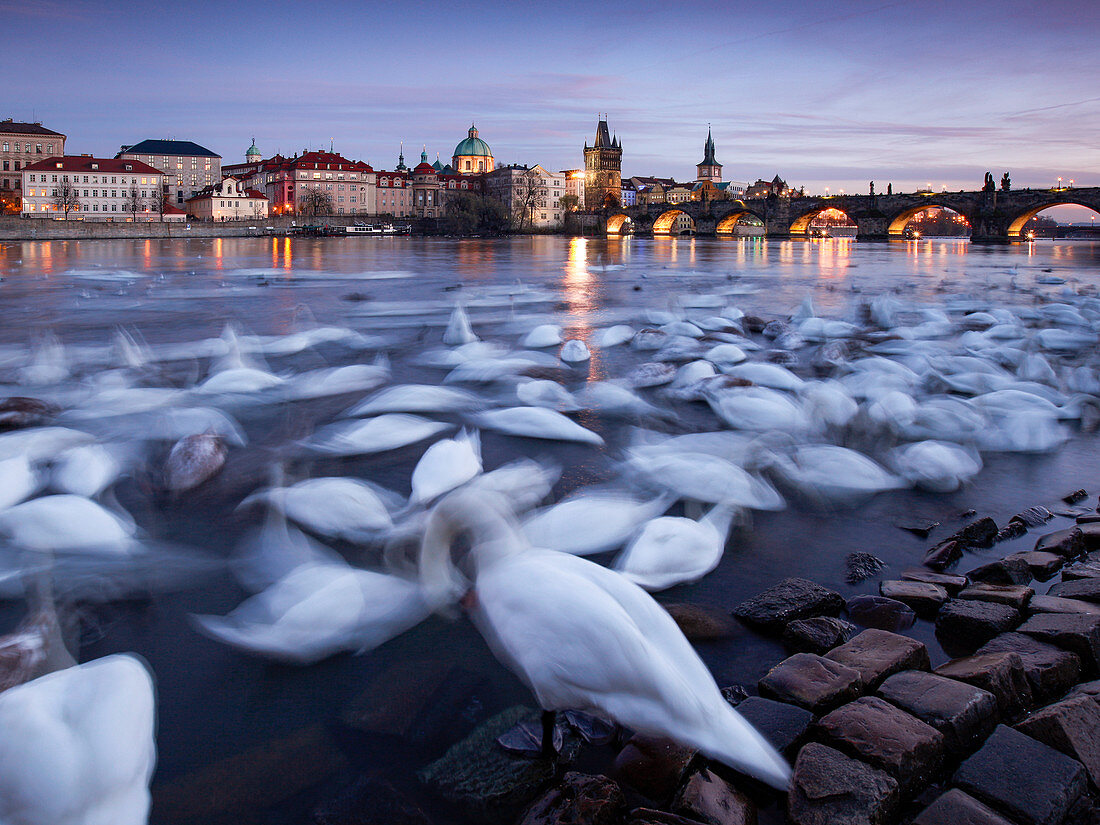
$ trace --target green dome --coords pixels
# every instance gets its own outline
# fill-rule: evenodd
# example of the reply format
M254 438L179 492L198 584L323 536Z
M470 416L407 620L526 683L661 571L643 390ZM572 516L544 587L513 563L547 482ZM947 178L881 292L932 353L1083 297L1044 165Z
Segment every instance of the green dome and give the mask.
M493 157L490 149L487 143L478 137L478 130L472 125L469 130L469 136L458 144L454 150L453 157L470 156Z
M246 157L258 157L262 156L260 151L256 145L254 138L252 144L246 152Z

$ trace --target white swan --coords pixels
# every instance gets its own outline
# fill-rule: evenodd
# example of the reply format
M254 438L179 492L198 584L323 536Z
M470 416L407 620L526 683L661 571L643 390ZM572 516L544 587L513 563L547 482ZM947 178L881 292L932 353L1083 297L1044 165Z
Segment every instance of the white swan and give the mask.
M512 435L553 440L573 441L601 446L605 442L598 434L579 425L558 412L540 407L513 407L484 412L472 418L479 426Z
M809 428L810 422L801 406L780 391L764 388L748 387L708 392L706 400L716 415L732 428L756 431L782 430L788 432L799 432Z
M525 336L522 342L523 347L535 349L540 349L558 345L563 342L562 335L560 326L552 324L544 324L535 327Z
M455 438L441 440L431 445L415 466L411 479L412 495L409 502L416 505L425 504L469 481L482 471L480 439L478 432L469 433L464 428Z
M562 412L571 412L581 409L580 405L569 391L556 381L544 379L534 379L516 384L516 398L525 405L550 408Z
M635 333L634 329L630 326L625 324L619 324L608 328L603 331L599 339L599 346L602 348L609 348L627 343L632 339Z
M583 340L575 339L566 340L560 351L559 356L562 361L569 363L577 363L588 361L591 356L588 346Z
M722 371L729 375L747 380L758 386L787 391L799 391L805 382L791 371L781 365L755 362L726 366Z
M339 367L322 368L301 373L286 381L282 389L282 397L287 400L304 400L324 397L352 392L370 390L388 380L390 373L389 365L382 364L352 364Z
M919 487L935 492L952 492L979 473L982 468L982 461L976 451L965 449L956 444L932 440L927 440L897 448L893 453L894 464L900 474Z
M285 379L260 369L249 367L238 367L224 370L213 374L197 387L196 391L209 394L244 394L255 393L282 385Z
M464 390L440 386L411 384L392 386L378 392L351 408L345 415L355 417L397 412L418 413L435 413L460 411L479 408L482 404L474 394Z
M10 825L143 825L147 822L150 804L148 786L155 763L155 698L153 681L146 665L131 655L114 655L60 670L0 693L0 800L0 822Z
M670 738L785 791L791 769L769 744L723 699L711 675L669 615L644 591L615 572L569 554L527 547L501 501L459 490L442 500L430 514L420 553L421 578L432 605L448 604L462 588L450 560L450 547L457 534L470 532L473 596L467 600L472 619L497 657L531 689L544 712L573 709L603 714L638 732ZM544 731L553 730L553 720L544 718Z
M292 520L319 535L351 541L361 541L393 527L390 509L400 504L397 494L391 494L389 506L372 486L360 480L341 477L323 477L304 480L288 487L277 487L256 492L246 498L239 506L243 507L257 501L265 501Z
M523 522L523 533L534 546L551 546L560 551L580 555L596 554L619 548L636 532L640 525L664 512L672 501L670 496L662 496L650 501L640 501L627 494L608 491L596 492L582 490L572 497L532 514Z
M721 559L735 510L727 505L716 505L699 521L688 518L664 516L649 521L615 561L614 569L646 590L651 592L698 580L713 570Z
M16 505L0 512L0 535L19 547L37 551L129 553L134 547L134 525L89 499L77 495L63 494L42 497Z
M459 304L454 307L447 326L443 334L443 343L450 346L469 344L478 340L476 335L473 331L469 318L463 306Z
M361 421L334 424L320 430L306 444L314 450L331 455L349 455L368 454L396 449L424 440L451 428L453 425L429 420L418 416L396 413L392 413Z
M679 453L630 448L626 466L644 477L648 483L671 491L682 497L695 501L726 504L734 506L760 510L782 510L785 505L783 499L770 485L729 461L715 456L698 453Z
M39 475L25 456L16 456L6 459L0 459L0 511L17 504L36 492L40 485Z
M885 490L899 489L907 486L906 481L892 474L868 457L854 450L832 445L805 445L796 449L790 459L781 456L775 460L774 469L783 480L807 496L831 504L859 502Z
M90 498L96 496L117 479L122 469L118 461L112 453L99 444L75 446L63 452L54 460L51 470L51 486L58 491L83 496Z

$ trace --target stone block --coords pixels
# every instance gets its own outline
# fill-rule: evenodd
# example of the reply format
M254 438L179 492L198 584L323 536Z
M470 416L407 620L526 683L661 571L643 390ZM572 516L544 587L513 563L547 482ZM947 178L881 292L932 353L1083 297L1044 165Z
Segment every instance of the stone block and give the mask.
M900 798L898 783L888 774L847 756L832 748L816 743L810 743L801 750L795 763L788 800L788 816L795 825L886 825L891 822Z
M1100 674L1100 616L1081 614L1063 614L1046 613L1034 615L1019 627L1020 632L1074 653L1080 658L1085 675L1092 677Z
M622 791L616 783L606 777L567 772L558 784L548 790L531 804L519 819L516 825L569 825L582 822L592 825L616 825L621 822L626 812L626 802Z
M995 727L998 714L997 700L992 693L972 685L932 673L912 670L895 674L884 681L878 690L878 695L933 727L943 735L946 749L949 753L957 755L971 751L984 740Z
M923 643L905 636L882 630L867 629L849 641L826 654L826 658L859 671L865 689L870 690L891 674L904 670L915 669L928 669L930 665L927 649Z
M1075 654L1018 632L1013 632L999 635L978 650L979 654L1011 652L1019 655L1032 692L1034 704L1039 705L1061 696L1079 680L1081 672L1080 659Z
M1091 615L1100 615L1100 604L1077 599L1045 595L1035 595L1028 604L1029 613L1077 613Z
M844 600L839 594L810 580L792 577L783 580L754 597L743 602L733 610L733 614L746 623L770 632L778 632L790 621L817 616L837 616L844 605Z
M1037 527L1041 526L1054 517L1050 510L1042 506L1036 506L1027 509L1013 516L1011 521L1017 521L1024 524L1028 527Z
M800 653L792 656L776 665L760 680L758 687L761 695L796 704L815 713L820 713L856 698L862 692L863 684L859 671L815 654Z
M993 584L1009 585L1016 584L1028 584L1032 579L1031 569L1025 560L1011 556L981 566L970 571L966 575L973 582L983 582Z
M895 632L912 626L916 620L916 615L912 608L900 601L880 596L862 594L850 598L846 604L846 609L851 620L865 627Z
M657 802L664 803L671 799L682 781L695 754L694 750L663 738L634 734L616 757L609 772L614 779L632 787L645 796Z
M972 652L998 634L1014 629L1021 621L1020 612L1009 606L982 601L954 599L943 606L937 616L935 626L936 636L948 651Z
M856 633L857 629L852 623L842 619L831 617L814 617L814 618L791 621L784 630L782 638L784 644L789 650L822 654L847 641Z
M1073 559L1085 554L1087 549L1082 528L1076 526L1045 534L1037 539L1034 550L1054 553L1066 559Z
M756 805L750 798L710 771L705 769L691 777L684 785L673 804L673 811L706 825L756 825L757 819Z
M888 580L880 582L880 594L885 597L901 601L913 609L918 615L925 616L934 615L941 605L947 601L949 597L946 589L939 585L926 582L899 580Z
M1030 587L1023 585L1007 585L978 582L964 589L958 594L957 598L964 599L986 601L1006 605L1022 612L1034 595L1034 590Z
M962 764L954 776L953 784L1023 825L1058 825L1081 795L1086 786L1085 771L1081 764L1054 749L1002 724L995 731L982 748Z
M1028 565L1032 576L1039 581L1047 581L1060 571L1066 560L1060 555L1045 551L1027 551L1010 555L1006 559L1019 559Z
M953 564L962 557L963 545L958 541L951 539L947 539L927 550L922 561L923 565L933 571L940 572Z
M991 808L957 788L953 788L940 796L913 819L912 825L1014 825Z
M986 548L991 547L998 532L997 524L991 517L982 517L959 530L951 538L964 547Z
M1083 523L1079 524L1082 534L1082 540L1086 551L1091 551L1100 549L1100 524L1095 520L1090 523Z
M1017 718L1032 706L1031 689L1019 653L992 653L964 657L952 660L936 668L934 673L961 681L992 693L996 699L1001 718L1011 720Z
M964 575L940 573L920 568L909 568L902 572L901 578L905 580L934 584L944 588L952 596L967 585L968 581Z
M1050 746L1083 764L1094 787L1100 787L1100 706L1093 697L1080 694L1038 710L1016 725L1016 729Z
M700 640L706 641L726 638L733 634L736 626L726 613L719 610L698 605L681 603L669 603L661 605L672 617L686 638L693 641Z
M776 701L761 697L749 697L737 706L737 712L757 730L782 754L789 757L793 756L806 735L814 718L810 711L792 704Z
M1062 568L1061 575L1062 582L1074 580L1093 578L1100 578L1100 554L1090 553L1087 557L1066 565Z
M814 730L828 745L886 771L897 780L903 793L912 792L927 783L940 765L944 752L944 737L929 725L879 697L862 697L831 712L818 721Z
M1100 603L1100 577L1083 577L1075 579L1062 581L1051 586L1048 591L1047 595L1081 600Z

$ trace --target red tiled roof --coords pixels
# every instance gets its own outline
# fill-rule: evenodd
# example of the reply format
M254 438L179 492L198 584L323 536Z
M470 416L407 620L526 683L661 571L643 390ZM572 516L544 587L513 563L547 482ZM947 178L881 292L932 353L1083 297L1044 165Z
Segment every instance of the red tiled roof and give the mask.
M260 199L267 200L267 196L257 190L253 189L246 189L246 197L253 199Z
M415 167L412 171L415 174L437 174L437 170L430 164L426 162L422 162Z
M185 210L180 209L170 204L165 204L162 210L162 214L186 214Z
M141 161L130 159L110 159L81 156L63 156L37 162L24 167L24 171L52 171L57 170L69 172L112 172L116 173L125 172L144 174L165 174Z
M44 127L39 123L14 122L12 119L0 121L0 133L5 134L16 134L23 135L27 134L66 137L62 134Z

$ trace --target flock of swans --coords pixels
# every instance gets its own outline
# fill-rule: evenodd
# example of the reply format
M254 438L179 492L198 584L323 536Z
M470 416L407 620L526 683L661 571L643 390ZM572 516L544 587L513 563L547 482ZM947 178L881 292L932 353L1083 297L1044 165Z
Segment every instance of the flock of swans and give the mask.
M229 326L219 338L152 346L121 330L110 345L67 348L47 336L34 349L0 348L5 415L19 413L21 426L0 434L0 595L28 600L28 619L0 643L0 821L14 825L145 822L155 758L155 697L152 673L136 655L120 654L78 664L69 657L54 599L106 599L154 588L174 564L191 573L218 562L159 542L118 503L113 489L122 477L141 477L153 502L175 501L208 483L250 443L237 417L251 409L354 394L360 397L343 414L277 450L269 481L236 504L262 522L239 545L228 565L249 596L226 615L194 615L195 630L247 654L306 666L343 651L368 652L437 613L466 611L497 658L528 686L543 711L584 710L637 730L674 739L782 790L789 780L789 765L725 701L698 655L650 593L698 580L718 567L734 524L795 501L818 508L856 504L880 492L915 486L934 492L954 491L981 472L983 452L1052 452L1069 439L1071 422L1096 423L1100 385L1093 353L1100 329L1100 299L1067 293L1057 300L997 308L980 299L951 298L935 309L883 295L867 302L858 323L819 317L809 298L786 319L763 323L718 289L572 339L555 318L538 317L514 334L481 339L462 305L455 305L438 344L414 354L417 369L436 371L436 383L398 383L381 339L346 328L321 326L280 336L243 335ZM561 469L538 455L538 441L510 441L515 459L487 468L481 451L485 434L577 444L614 468L614 480L573 491L551 504ZM345 475L286 478L285 466L338 466L342 458L375 456L425 444L406 491ZM291 372L271 370L267 361L326 346L354 353L352 364ZM619 351L630 366L617 378L600 378L587 364ZM195 364L185 384L166 378L166 364ZM614 439L600 422L618 421Z

